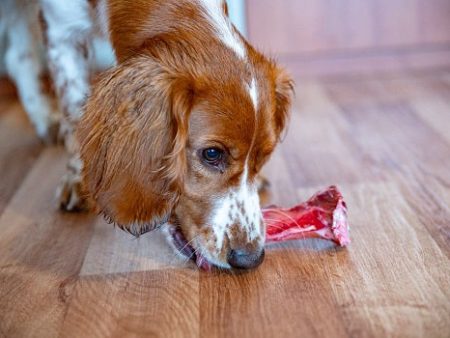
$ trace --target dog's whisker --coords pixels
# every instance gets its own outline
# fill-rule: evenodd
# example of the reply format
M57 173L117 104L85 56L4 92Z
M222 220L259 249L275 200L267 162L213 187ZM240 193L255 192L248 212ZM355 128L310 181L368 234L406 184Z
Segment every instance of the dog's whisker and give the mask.
M175 261L173 260L179 259L181 254L183 257L182 256L184 265L185 264L190 261L195 254L196 253L196 249L194 247L194 252L188 256L185 255L181 252L199 237L199 235L196 235L189 241L180 249L179 249L175 247L175 251L176 250L173 254L171 262L172 263Z
M282 230L285 230L285 228L281 226L273 224L271 224L270 227Z
M299 223L293 218L288 214L282 211L277 209L274 209L270 211L278 213L286 217L291 220L299 227L301 227Z
M200 236L198 235L195 236L189 241L180 249L178 250L181 252L186 248L195 240Z

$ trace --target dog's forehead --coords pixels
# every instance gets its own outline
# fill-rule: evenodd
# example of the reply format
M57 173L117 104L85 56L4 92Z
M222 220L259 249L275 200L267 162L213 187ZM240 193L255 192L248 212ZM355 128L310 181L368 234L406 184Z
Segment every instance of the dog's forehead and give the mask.
M274 81L270 76L268 63L262 58L259 63L245 66L237 62L235 69L227 73L222 71L220 77L215 73L210 73L200 81L196 83L195 103L190 117L190 143L198 148L208 145L208 141L217 141L224 144L230 151L235 158L248 159L250 167L258 167L259 159L272 151L278 137L275 130L274 115L275 106L274 93ZM222 64L220 68L226 67Z
M209 105L206 103L197 109L194 109L191 114L189 131L191 143L195 146L203 146L209 142L219 142L230 148L234 148L241 153L247 153L252 146L252 152L258 152L261 145L274 143L275 138L272 120L264 110L256 111L251 103L244 100L236 100L235 104L223 105Z
M209 123L213 123L212 127L220 128L222 126L228 127L232 126L234 131L238 132L242 136L249 133L254 125L258 124L259 120L271 120L274 102L271 93L273 85L270 80L264 73L259 72L255 75L243 73L240 77L238 74L230 75L225 79L211 79L211 81L204 81L201 89L196 95L196 106L193 110L202 113L202 118L207 119Z

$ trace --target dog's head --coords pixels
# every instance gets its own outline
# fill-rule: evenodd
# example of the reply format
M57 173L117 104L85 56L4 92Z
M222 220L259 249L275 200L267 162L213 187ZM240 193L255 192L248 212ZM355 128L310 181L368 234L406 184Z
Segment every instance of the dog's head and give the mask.
M234 267L251 268L262 262L265 233L255 178L274 149L287 120L293 83L282 69L245 44L247 56L245 61L215 41L216 47L209 45L209 50L218 50L220 55L212 55L187 46L153 39L151 53L129 58L113 69L104 74L94 87L77 131L84 168L84 182L91 197L104 214L125 229L137 235L168 222L171 236L178 249L188 255L195 254L202 264L214 265L226 268Z

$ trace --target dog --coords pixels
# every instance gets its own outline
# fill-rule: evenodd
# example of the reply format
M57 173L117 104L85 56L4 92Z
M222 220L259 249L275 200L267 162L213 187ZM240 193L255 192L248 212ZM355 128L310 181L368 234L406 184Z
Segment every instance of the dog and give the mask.
M265 228L261 213L258 192L258 174L278 143L288 120L294 83L286 71L252 47L230 22L225 0L37 0L33 2L22 0L3 0L21 14L12 24L23 28L10 28L10 42L6 57L10 75L16 81L22 101L40 137L50 140L58 122L71 159L58 191L59 208L70 211L94 208L125 230L137 236L162 225L176 250L189 257L194 257L201 268L248 269L258 266L264 258ZM37 84L40 70L33 46L29 28L30 23L39 23L46 52L46 61L52 78L62 115L62 121L56 120L46 97ZM104 36L112 45L118 63L100 74L91 87L89 63L93 37L97 35Z

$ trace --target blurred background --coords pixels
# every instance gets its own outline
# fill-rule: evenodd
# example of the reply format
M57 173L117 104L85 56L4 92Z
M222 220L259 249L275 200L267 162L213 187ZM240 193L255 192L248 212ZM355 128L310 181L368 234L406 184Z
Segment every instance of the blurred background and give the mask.
M450 0L444 0L272 0L248 0L237 1L246 12L244 25L246 33L251 42L270 54L276 54L279 61L286 65L294 75L306 76L353 73L365 73L426 69L450 65Z
M350 74L371 74L379 72L418 70L450 66L450 0L266 0L228 0L230 16L238 29L257 47L269 55L276 57L278 61L286 66L294 76L320 76ZM107 45L97 41L96 53L100 69L111 63L111 52ZM0 53L4 53L5 39L0 38ZM4 66L1 62L0 73L4 75Z

